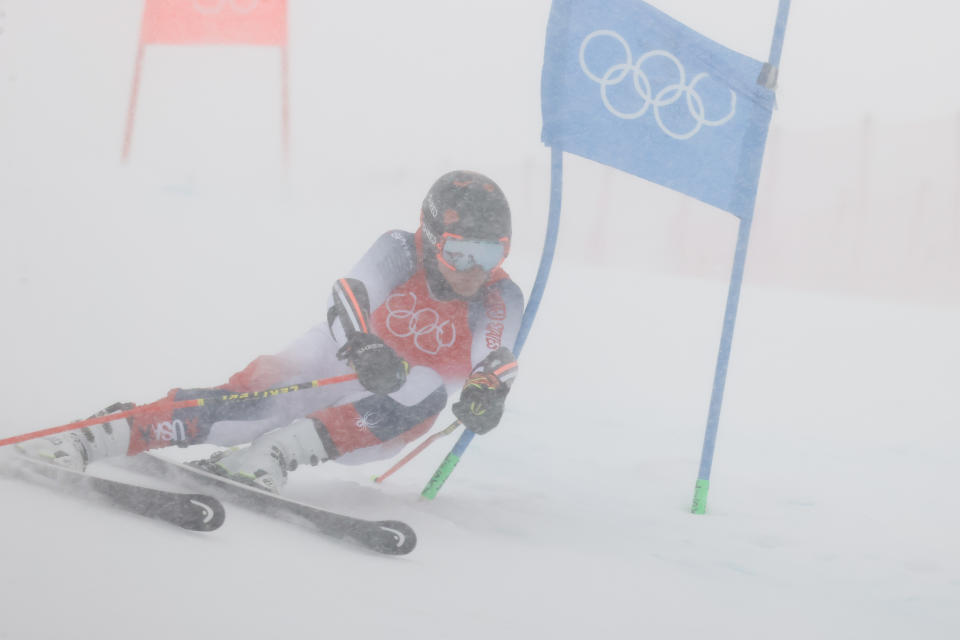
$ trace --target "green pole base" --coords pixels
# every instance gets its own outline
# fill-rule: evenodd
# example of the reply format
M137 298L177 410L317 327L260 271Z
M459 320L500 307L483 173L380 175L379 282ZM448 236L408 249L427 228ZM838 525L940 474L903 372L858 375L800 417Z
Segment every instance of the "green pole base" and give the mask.
M709 488L709 480L698 479L696 483L694 497L691 512L694 514L705 514L706 510L707 496Z
M458 455L451 453L445 459L421 493L422 497L428 499L434 499L441 488L458 463L460 459Z

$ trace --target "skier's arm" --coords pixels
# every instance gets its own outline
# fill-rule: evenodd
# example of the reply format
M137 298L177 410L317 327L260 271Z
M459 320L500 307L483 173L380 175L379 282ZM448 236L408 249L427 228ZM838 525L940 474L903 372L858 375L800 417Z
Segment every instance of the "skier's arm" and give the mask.
M458 401L452 405L452 411L465 427L478 434L483 434L497 426L502 415L507 394L518 371L518 365L510 350L505 347L501 347L489 355L474 368L464 385Z
M369 322L370 313L384 302L392 290L411 277L417 268L416 251L412 234L400 231L390 231L381 236L344 278L338 279L334 284L328 302L328 323L334 339L342 346L350 336L358 332L369 333L371 329Z
M491 353L502 347L512 350L518 335L523 313L523 294L517 285L508 278L504 278L490 285L478 303L470 308L470 322L473 339L471 347L471 362L474 368Z
M388 394L399 389L406 380L409 364L372 332L370 321L371 308L378 306L385 300L390 291L409 277L416 265L409 236L400 232L389 232L381 237L354 268L349 276L335 281L329 301L328 322L332 336L341 346L337 353L339 359L346 360L357 373L359 382L367 389L378 394Z
M391 231L382 235L363 256L346 277L336 282L328 303L329 330L342 348L345 344L349 333L366 332L359 319L368 320L371 309L380 305L393 287L411 276L416 267L416 253L412 234L400 231ZM306 374L315 358L320 344L327 345L324 336L326 329L317 327L278 354L259 357L231 378L222 388L241 392L264 389L300 379ZM336 310L337 288L342 288L341 282L356 283L352 288L357 304L352 306L362 311Z
M510 279L503 279L491 285L483 298L483 305L472 311L472 325L474 340L472 347L472 356L475 364L461 391L460 398L452 407L455 416L469 429L478 434L483 434L497 426L502 415L506 397L518 371L517 363L510 347L516 342L523 310L523 298L520 289Z

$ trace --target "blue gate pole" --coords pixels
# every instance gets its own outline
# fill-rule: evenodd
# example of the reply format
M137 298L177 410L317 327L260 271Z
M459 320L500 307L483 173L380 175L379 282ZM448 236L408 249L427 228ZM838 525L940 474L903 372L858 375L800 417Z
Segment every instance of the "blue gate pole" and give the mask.
M551 149L551 186L549 216L546 237L537 275L530 299L523 316L517 338L513 350L515 355L519 356L536 315L548 280L558 238L562 195L562 150L555 147ZM454 469L475 435L471 430L465 429L459 439L426 485L421 494L425 498L433 500Z
M719 352L709 410L707 424L692 509L692 513L699 514L705 513L706 503L713 457L726 380L733 335L737 315L752 218L740 219L733 269L730 283Z
M753 203L749 206L750 215L740 219L737 243L724 318L724 323L713 386L704 441L691 511L695 514L705 514L714 453L733 336L735 326L753 214ZM790 0L780 0L768 64L766 65L763 78L772 89L776 82L789 9ZM765 138L759 144L765 144Z
M768 61L771 66L775 68L779 68L783 43L785 35L786 25L789 12L790 0L779 0L778 12Z

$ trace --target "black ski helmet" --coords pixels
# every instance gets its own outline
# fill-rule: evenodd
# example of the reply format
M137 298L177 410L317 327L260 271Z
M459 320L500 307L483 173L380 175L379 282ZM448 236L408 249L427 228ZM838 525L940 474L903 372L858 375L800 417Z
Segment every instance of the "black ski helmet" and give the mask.
M437 300L450 300L460 298L439 271L436 248L440 242L444 233L450 233L470 239L497 241L511 236L511 220L509 206L503 193L493 180L477 172L458 170L443 175L432 186L425 197L421 211L421 229L423 237L422 259L431 293Z
M511 235L511 221L509 205L501 189L493 180L477 172L458 170L443 175L432 186L425 197L421 211L421 223L425 241L430 245L436 245L442 236L446 232L472 239L497 241L505 237L509 239Z

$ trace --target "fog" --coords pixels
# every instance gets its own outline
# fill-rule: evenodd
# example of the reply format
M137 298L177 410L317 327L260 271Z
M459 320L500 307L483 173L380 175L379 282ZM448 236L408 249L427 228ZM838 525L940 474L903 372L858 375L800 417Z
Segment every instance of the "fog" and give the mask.
M959 597L954 546L960 523L948 505L960 412L956 407L960 257L960 87L950 73L960 54L956 9L932 0L902 2L794 2L787 28L777 97L760 186L707 517L689 514L736 234L736 218L702 203L585 159L566 156L563 217L554 269L503 426L475 443L435 503L415 499L454 439L442 440L381 489L368 482L383 466L310 468L290 482L294 497L369 517L400 517L417 528L421 548L400 562L385 561L241 511L204 539L21 483L0 482L8 513L0 583L0 638L47 638L68 630L98 638L223 632L415 637L532 634L691 637L710 631L721 637L955 637ZM511 202L515 230L507 270L529 296L548 218L549 150L540 143L540 74L549 2L435 0L343 4L289 0L289 144L284 146L282 54L278 47L149 45L144 53L128 159L121 158L134 80L142 2L0 0L0 347L4 396L0 437L82 418L114 401L150 402L174 387L215 386L258 354L276 352L323 318L329 287L385 229L415 229L424 192L438 175L456 167L483 171L497 180ZM778 4L773 0L655 1L653 5L726 46L764 61ZM184 602L179 616L142 602Z

